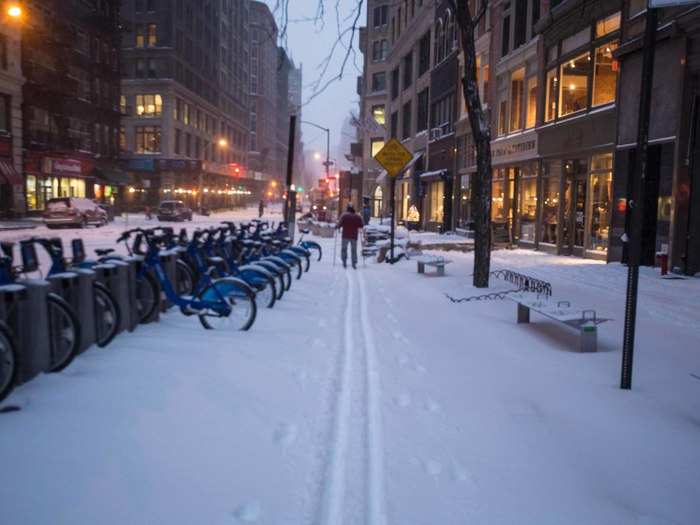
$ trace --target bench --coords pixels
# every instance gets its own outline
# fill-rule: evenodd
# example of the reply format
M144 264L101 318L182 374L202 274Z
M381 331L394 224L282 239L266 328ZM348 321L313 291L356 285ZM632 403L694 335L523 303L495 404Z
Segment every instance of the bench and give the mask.
M521 293L507 296L507 298L517 304L517 324L530 323L530 312L534 311L546 317L578 331L580 335L579 352L597 352L597 326L609 320L597 317L596 311L591 309L585 310L573 309L569 301L561 301L555 302L531 293Z
M425 274L425 265L437 268L436 269L436 274L439 276L445 276L445 265L453 262L440 257L436 257L421 255L423 256L413 257L411 259L417 261L417 273L421 274Z

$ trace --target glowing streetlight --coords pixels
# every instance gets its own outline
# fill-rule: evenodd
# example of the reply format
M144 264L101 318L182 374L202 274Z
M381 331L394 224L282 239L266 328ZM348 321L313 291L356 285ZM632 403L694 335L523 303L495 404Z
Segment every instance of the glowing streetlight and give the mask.
M273 180L274 181L271 181L270 185L272 188L276 188L277 186L277 181Z
M9 17L16 19L20 18L21 17L23 13L22 9L19 5L15 4L11 4L7 9L7 13Z
M314 159L316 160L320 160L321 158L321 154L319 152L315 152L317 153L314 153Z
M218 146L222 148L226 148L228 145L228 141L224 138L220 138L218 141Z

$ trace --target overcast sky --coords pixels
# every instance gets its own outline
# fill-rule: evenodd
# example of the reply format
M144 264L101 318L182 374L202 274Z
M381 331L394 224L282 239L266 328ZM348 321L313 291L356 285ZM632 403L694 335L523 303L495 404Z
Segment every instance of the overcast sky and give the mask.
M289 19L287 45L288 51L296 64L303 63L304 102L310 98L314 90L313 84L319 80L321 73L319 67L329 54L333 44L337 41L339 32L335 9L336 0L324 0L326 12L323 25L303 20L313 18L317 11L319 0L289 0ZM331 129L331 150L339 143L342 124L351 110L357 112L356 78L361 74L362 64L362 56L359 52L359 35L356 33L354 41L356 56L354 62L351 58L346 67L342 79L331 84L326 91L313 99L302 110L302 118ZM307 150L318 151L325 155L325 132L304 124L302 131ZM339 47L321 84L340 73L345 52L344 48ZM342 28L352 27L352 20L347 18L353 11L357 0L340 0L341 8L340 24ZM364 26L366 19L364 8L357 25ZM272 10L275 6L277 0L265 0ZM280 22L280 13L275 13L279 26ZM331 157L336 156L332 150Z

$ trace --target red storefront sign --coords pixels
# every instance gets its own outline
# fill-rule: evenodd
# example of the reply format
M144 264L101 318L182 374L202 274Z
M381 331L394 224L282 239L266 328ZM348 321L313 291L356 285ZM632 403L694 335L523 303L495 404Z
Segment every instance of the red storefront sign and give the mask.
M48 157L44 159L45 165L45 172L56 176L71 177L80 177L82 174L82 165L81 161L72 159L52 158Z

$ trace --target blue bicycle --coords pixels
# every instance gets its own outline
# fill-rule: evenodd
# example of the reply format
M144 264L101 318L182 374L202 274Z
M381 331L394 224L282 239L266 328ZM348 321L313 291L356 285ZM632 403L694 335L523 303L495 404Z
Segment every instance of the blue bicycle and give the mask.
M127 244L132 235L136 234L134 246L129 248L130 252L139 251L139 245L145 241L146 245L145 254L136 279L136 293L140 319L144 321L151 318L160 304L160 291L187 316L196 315L205 329L222 329L249 330L256 318L257 311L254 291L242 280L230 277L216 279L212 277L213 267L204 272L194 287L191 296L182 296L177 293L173 284L168 277L160 259L161 250L171 242L168 235L156 235L151 231L137 228L123 233L118 240Z

